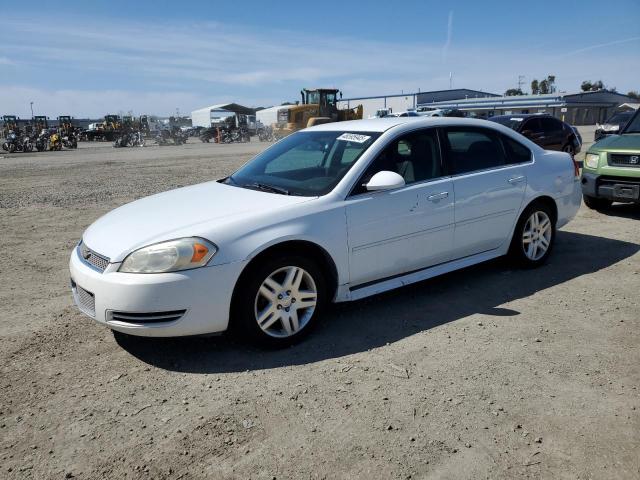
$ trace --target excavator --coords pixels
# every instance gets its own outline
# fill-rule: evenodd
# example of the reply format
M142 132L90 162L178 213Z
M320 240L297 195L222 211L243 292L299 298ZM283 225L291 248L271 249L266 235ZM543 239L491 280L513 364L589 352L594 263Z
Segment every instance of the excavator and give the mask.
M338 95L343 96L338 89L304 89L300 91L302 99L301 104L284 106L278 111L276 123L272 125L273 132L276 139L282 138L296 131L316 125L332 122L363 119L363 105L350 109L337 109Z
M18 122L17 124L18 117L11 115L3 115L3 121L2 138L7 138L9 131L13 131L14 133L18 134Z

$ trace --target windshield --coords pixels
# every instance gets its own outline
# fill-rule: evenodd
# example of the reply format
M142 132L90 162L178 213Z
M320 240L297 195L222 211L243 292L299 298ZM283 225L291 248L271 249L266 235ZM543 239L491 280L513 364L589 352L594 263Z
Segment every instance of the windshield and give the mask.
M626 126L623 132L622 131L623 134L640 133L640 110L639 111L638 109L633 117Z
M321 196L331 191L371 144L380 136L381 132L361 132L353 133L342 131L303 131L292 134L260 154L227 179L224 183L242 187L268 191L275 193L309 196Z
M633 113L634 112L625 112L623 113L619 113L615 114L609 118L606 122L608 124L615 124L626 123L631 117Z
M503 125L508 127L514 130L516 130L523 121L524 119L521 117L497 116L499 117L493 117L489 118L489 120Z

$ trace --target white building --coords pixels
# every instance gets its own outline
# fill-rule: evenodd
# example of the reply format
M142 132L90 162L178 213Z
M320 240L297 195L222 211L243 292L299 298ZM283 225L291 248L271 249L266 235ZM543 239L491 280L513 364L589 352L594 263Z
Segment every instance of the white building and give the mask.
M275 123L277 123L277 114L280 109L287 109L287 108L296 105L283 105L279 106L275 106L261 110L256 112L256 118L257 122L261 123L264 127L270 126Z
M432 102L445 101L457 99L498 96L494 94L470 89L452 89L450 90L428 91L376 96L364 97L358 97L339 100L338 104L339 108L353 108L361 104L363 105L363 118L368 118L374 115L378 109L386 108L391 109L393 113L398 113L412 109L415 109L418 105Z

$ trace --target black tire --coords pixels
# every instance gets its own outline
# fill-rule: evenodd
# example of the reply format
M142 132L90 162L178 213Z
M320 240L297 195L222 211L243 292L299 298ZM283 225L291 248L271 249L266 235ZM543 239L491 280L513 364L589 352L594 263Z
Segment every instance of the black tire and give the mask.
M611 200L604 198L600 198L583 195L583 200L586 206L591 209L596 210L602 210L611 207L613 202Z
M575 149L572 143L568 143L562 147L562 151L570 154L572 158L575 156Z
M328 300L327 283L323 271L316 262L306 257L298 255L277 255L272 258L265 258L254 265L250 265L239 281L234 292L231 317L229 331L241 341L246 341L266 348L282 348L298 342L308 335L317 324L323 312ZM258 292L264 281L278 270L291 266L303 269L312 279L315 284L317 295L316 305L310 316L298 331L288 336L274 336L265 332L258 324L256 317L256 310L258 306ZM281 327L283 331L283 320L279 320L274 323L274 329Z
M509 251L509 255L515 264L523 268L535 268L545 263L550 255L554 245L556 234L556 220L555 215L551 208L544 202L534 202L525 209L521 215L515 227ZM534 213L542 213L550 221L550 234L547 240L548 246L543 255L538 258L530 258L525 248L524 237L525 227L530 228L528 224L531 218Z

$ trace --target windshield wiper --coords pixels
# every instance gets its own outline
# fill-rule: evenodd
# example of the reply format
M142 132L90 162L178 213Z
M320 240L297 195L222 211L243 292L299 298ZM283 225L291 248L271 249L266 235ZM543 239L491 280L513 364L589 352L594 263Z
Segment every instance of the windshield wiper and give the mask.
M252 183L243 185L244 187L253 188L264 191L286 195L290 195L290 191L283 188L270 185L261 183Z

